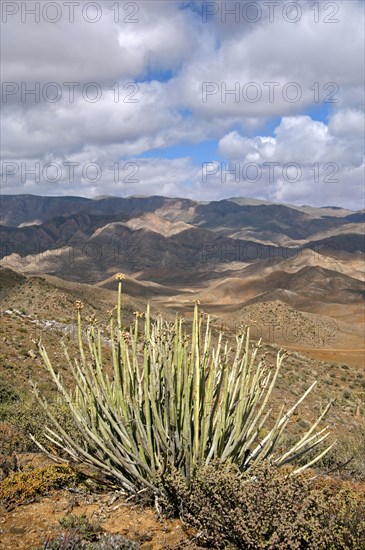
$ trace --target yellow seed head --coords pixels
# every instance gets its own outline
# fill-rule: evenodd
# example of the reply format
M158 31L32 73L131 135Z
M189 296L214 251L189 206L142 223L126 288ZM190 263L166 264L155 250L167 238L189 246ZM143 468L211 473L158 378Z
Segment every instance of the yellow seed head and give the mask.
M113 308L107 311L108 315L111 317L116 309L116 306L113 307Z
M137 318L143 318L145 314L143 312L135 311L133 313L136 317Z

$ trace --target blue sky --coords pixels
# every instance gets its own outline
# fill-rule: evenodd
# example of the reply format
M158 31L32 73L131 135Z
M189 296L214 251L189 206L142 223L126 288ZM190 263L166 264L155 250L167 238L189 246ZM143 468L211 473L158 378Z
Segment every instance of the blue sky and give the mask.
M170 159L185 157L190 157L195 164L198 165L208 161L206 159L222 162L227 159L219 153L219 140L205 140L193 144L190 142L183 143L158 149L154 149L141 154L137 158L151 158L160 157ZM312 120L327 123L333 107L329 104L314 104L305 109L302 114L311 117ZM266 136L275 137L275 129L280 125L281 117L274 116L264 121L260 127L246 130L245 134L249 137L255 136L258 131ZM231 130L240 130L240 124L233 124Z

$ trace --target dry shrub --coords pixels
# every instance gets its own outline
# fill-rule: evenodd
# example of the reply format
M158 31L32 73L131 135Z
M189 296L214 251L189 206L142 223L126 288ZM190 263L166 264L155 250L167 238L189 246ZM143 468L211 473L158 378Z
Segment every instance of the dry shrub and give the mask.
M66 531L64 534L57 538L46 542L43 547L37 550L117 550L137 550L141 548L140 545L121 535L115 534L105 534L96 541L91 542L83 541L79 534L73 531Z
M320 469L329 469L333 471L338 471L341 475L349 478L353 478L365 481L365 418L360 418L355 429L351 432L343 435L339 438L338 442L328 454L322 460L319 464Z
M16 460L15 451L20 447L19 435L17 431L13 426L9 424L4 422L0 422L0 481L7 476L10 472L15 470L17 465Z
M53 539L46 540L41 550L138 550L140 545L123 536L116 534L108 534L104 533L99 524L91 522L86 515L77 515L71 514L65 516L60 522L61 526L66 529L61 535Z
M48 442L44 435L44 428L48 421L48 417L40 403L31 395L24 394L20 397L0 403L0 454L10 456L14 453L31 452L38 452L39 448L30 437L32 433L40 443L44 444ZM58 398L49 406L51 411L67 432L73 436L77 442L81 441L81 437L78 431L66 405L62 400ZM11 437L4 441L4 446L2 445L3 435L7 431L11 432Z
M11 474L0 483L0 501L8 507L33 501L39 496L48 492L49 490L77 484L83 480L84 476L71 468L67 465L61 464L57 464L49 466L32 469Z
M308 476L291 476L289 470L279 469L267 463L262 464L243 474L233 465L221 464L216 463L199 469L189 491L181 476L175 472L165 476L164 483L173 507L187 523L197 528L201 534L201 539L211 548L241 548L246 550L319 549L364 549L365 531L365 497L350 484L341 482L331 483L323 480L311 482Z
M22 444L21 437L17 429L11 424L7 422L0 422L0 457L6 457L12 455L12 453L17 452L22 449Z

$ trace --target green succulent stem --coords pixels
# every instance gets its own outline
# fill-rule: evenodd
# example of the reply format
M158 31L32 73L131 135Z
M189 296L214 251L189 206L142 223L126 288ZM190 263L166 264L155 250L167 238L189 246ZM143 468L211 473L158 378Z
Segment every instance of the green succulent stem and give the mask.
M178 468L189 486L197 467L218 459L235 463L243 472L265 458L270 458L279 466L311 452L310 461L295 471L300 472L322 457L332 447L320 448L313 459L313 452L329 435L327 427L316 433L328 407L293 446L280 453L278 449L281 437L296 409L313 389L314 382L287 412L284 408L270 421L272 414L268 404L285 356L281 351L277 354L275 368L267 366L262 358L256 359L261 343L251 344L248 328L237 336L232 348L223 342L224 334L213 335L209 315L205 323L196 303L194 308L191 331L184 331L182 318L177 317L172 324L159 315L152 320L149 304L144 315L144 327L140 326L137 313L128 333L123 333L122 318L122 281L118 281L116 325L111 315L109 326L110 365L103 358L105 345L102 341L100 332L91 327L85 333L80 307L78 311L78 329L79 359L73 363L65 349L66 360L75 382L75 391L67 390L56 372L44 347L39 342L39 351L46 368L51 374L59 392L63 397L79 430L81 443L71 438L57 422L34 385L34 392L48 413L51 427L47 428L46 435L52 446L52 451L39 445L45 451L59 461L55 447L70 457L73 462L86 463L100 471L110 482L121 486L131 493L147 488L158 495L162 490L161 480L167 467ZM262 429L269 422L271 427L265 437L260 436Z

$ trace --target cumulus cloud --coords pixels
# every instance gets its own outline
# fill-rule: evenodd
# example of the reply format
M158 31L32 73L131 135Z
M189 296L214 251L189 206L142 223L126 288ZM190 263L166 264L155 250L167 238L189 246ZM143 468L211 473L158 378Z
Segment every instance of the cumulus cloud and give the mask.
M143 177L143 194L163 193L210 199L233 195L246 195L275 200L354 204L363 197L363 155L364 15L363 2L359 0L334 3L321 1L312 5L305 1L279 4L272 13L265 2L174 2L156 1L116 2L112 4L79 0L71 23L66 3L57 1L62 17L55 23L47 22L41 12L39 23L30 14L23 23L20 13L10 14L2 27L2 73L3 81L2 154L4 163L69 162L73 159L96 163L137 162ZM310 174L294 184L279 176L272 180L243 180L227 173L222 183L221 168L206 181L201 165L187 158L164 159L164 148L188 144L192 147L207 140L216 140L219 154L231 169L233 162L282 163L297 162ZM73 192L86 195L134 192L128 185L120 186L104 174L104 178L95 187L80 179L80 188L61 178L56 187L58 194ZM2 192L33 192L54 193L55 187L46 182L37 184L21 177L20 170L9 177L7 168ZM339 166L339 184L314 183L309 167L315 163L324 166L331 162ZM328 119L305 114L310 110L324 106L329 113ZM160 150L153 159L139 158L146 152ZM262 131L277 120L275 133ZM38 85L38 97L25 93ZM318 177L324 179L330 171L323 168ZM32 9L34 2L16 3ZM100 19L91 4L101 7ZM236 14L223 14L227 10L238 9ZM56 101L51 98L60 91L61 95ZM216 160L202 157L202 163ZM49 9L48 16L53 18L55 11Z
M6 194L24 193L56 196L61 195L79 195L89 197L95 197L101 195L146 195L185 196L194 197L195 185L192 189L191 181L199 183L200 172L193 164L189 158L168 159L158 158L120 157L118 146L112 146L108 151L95 147L87 148L83 151L64 157L49 156L44 159L34 159L25 161L21 159L15 159L6 163L5 178L3 179L2 192Z
M49 151L71 151L84 148L85 144L109 145L115 143L121 144L121 154L139 154L149 149L165 145L169 129L179 124L179 115L166 107L164 87L158 82L121 85L113 90L103 91L99 101L93 102L87 101L81 96L75 97L75 102L70 102L66 99L57 103L44 102L36 108L23 111L19 106L5 109L2 121L7 129L4 142L4 154L10 158L13 154L27 156L39 156ZM119 90L119 98L116 102L116 94Z
M234 131L227 134L219 141L219 150L222 156L229 159L229 167L224 175L230 179L231 183L249 187L254 185L257 193L273 200L299 203L304 202L306 197L310 197L314 204L335 204L338 200L350 207L361 207L364 199L364 144L360 129L363 115L357 111L346 110L337 112L331 117L328 124L313 120L308 116L284 117L275 131L275 137L263 136L248 138ZM221 167L215 177L223 175Z
M2 76L5 81L26 82L94 82L112 85L116 80L141 77L148 68L165 70L174 69L191 54L199 39L188 13L181 12L177 6L164 2L130 2L108 3L79 0L73 8L62 1L51 2L59 6L60 19L51 24L43 11L42 3L34 2L12 3L18 6L18 13L4 16L2 28L3 36L2 46L3 50ZM33 14L24 12L34 10L36 3L40 8L39 21ZM58 13L47 9L48 18L53 18ZM98 7L99 15L92 7L92 3Z
M350 97L357 94L358 87L363 85L364 65L362 56L355 53L363 51L364 43L363 25L364 12L360 3L350 1L342 4L337 24L324 23L323 19L316 23L312 20L314 16L307 3L302 2L302 16L296 24L290 24L278 15L272 24L266 17L251 26L242 18L233 24L233 18L227 16L230 28L234 27L236 31L233 36L229 35L201 55L196 56L186 65L176 79L175 86L190 108L210 116L260 117L279 116L300 112L312 103L339 102L345 93ZM216 17L222 16L222 6ZM232 8L236 3L226 3ZM219 27L227 25L221 21Z

